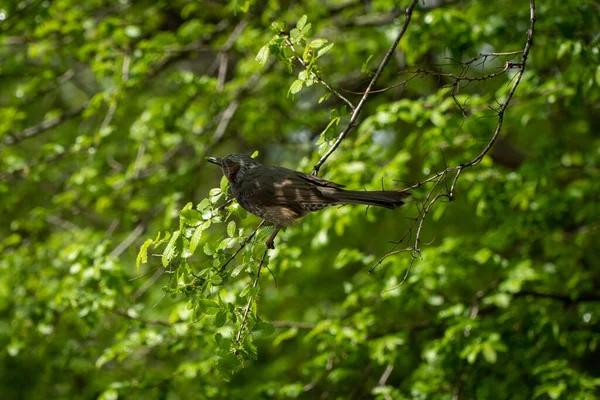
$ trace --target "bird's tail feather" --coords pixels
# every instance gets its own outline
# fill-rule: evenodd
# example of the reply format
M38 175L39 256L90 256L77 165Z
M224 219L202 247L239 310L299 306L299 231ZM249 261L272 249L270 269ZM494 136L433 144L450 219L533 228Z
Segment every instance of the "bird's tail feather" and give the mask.
M410 193L405 191L356 191L340 190L336 192L335 198L341 203L352 204L361 204L387 208L390 209L394 209L404 204L403 199L410 196Z

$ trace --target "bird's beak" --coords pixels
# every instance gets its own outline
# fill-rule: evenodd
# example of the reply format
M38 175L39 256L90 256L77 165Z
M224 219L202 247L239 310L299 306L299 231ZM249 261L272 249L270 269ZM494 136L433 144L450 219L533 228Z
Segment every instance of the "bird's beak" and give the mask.
M205 160L211 163L221 166L221 159L213 157L205 157Z

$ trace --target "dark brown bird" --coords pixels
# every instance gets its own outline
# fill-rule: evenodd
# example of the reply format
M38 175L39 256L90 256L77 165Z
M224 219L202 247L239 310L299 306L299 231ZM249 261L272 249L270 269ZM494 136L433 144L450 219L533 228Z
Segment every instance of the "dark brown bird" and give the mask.
M405 203L401 200L411 195L405 191L353 191L341 189L345 186L318 177L278 166L266 166L246 155L240 154L231 154L221 158L207 157L206 160L221 167L223 173L230 183L231 193L243 208L265 220L275 224L275 230L266 242L267 248L274 248L273 241L279 230L312 211L316 211L328 206L344 204L361 204L392 209L397 208Z

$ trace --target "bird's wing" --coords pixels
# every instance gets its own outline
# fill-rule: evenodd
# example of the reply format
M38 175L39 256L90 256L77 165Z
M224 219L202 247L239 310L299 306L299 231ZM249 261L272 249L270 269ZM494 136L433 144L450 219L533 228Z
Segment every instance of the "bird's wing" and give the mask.
M320 178L287 169L275 167L269 173L253 177L253 189L245 193L245 197L252 201L257 202L265 206L286 206L294 208L311 209L318 209L319 204L324 206L337 203L331 195L339 190L340 185L325 180Z
M302 173L303 172L294 171L298 176L298 177L318 186L330 187L337 188L342 188L346 186L339 184L338 184L313 175Z

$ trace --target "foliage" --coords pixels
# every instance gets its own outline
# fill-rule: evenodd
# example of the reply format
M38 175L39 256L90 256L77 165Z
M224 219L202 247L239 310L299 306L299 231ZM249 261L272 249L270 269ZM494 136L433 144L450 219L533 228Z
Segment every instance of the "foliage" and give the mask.
M405 21L404 6L392 0L212 1L30 1L0 2L0 216L0 391L5 398L324 398L425 399L478 398L593 399L600 395L599 345L600 281L600 164L600 76L599 5L593 1L538 1L536 31L523 77L506 111L500 137L481 163L460 172L452 202L436 201L423 223L419 251L388 253L423 215L423 205L434 182L416 188L407 207L393 211L351 206L321 210L279 234L275 250L267 252L264 242L273 229L230 200L226 178L203 157L255 152L260 161L309 171L349 123L352 112ZM518 70L520 54L487 57L480 54L522 51L530 21L529 2L466 2L419 0L405 35L363 106L358 123L320 169L324 177L356 189L405 188L449 167L466 164L482 152L497 126L497 104L505 101ZM402 244L412 246L416 233L413 228ZM455 175L449 174L437 187L451 186ZM457 83L451 76L482 78Z

